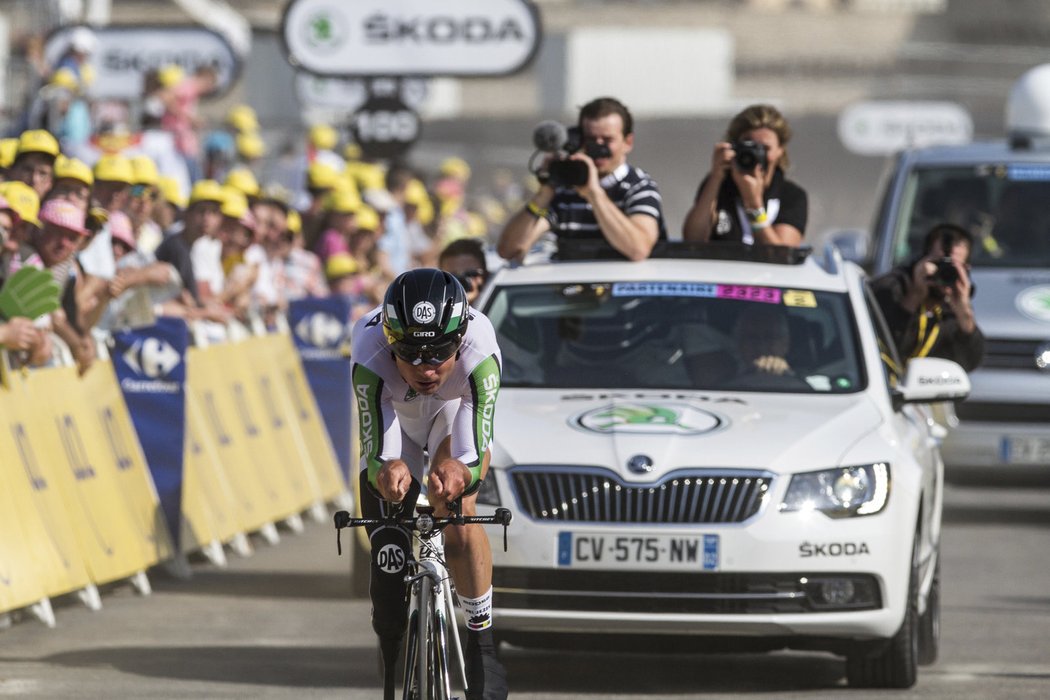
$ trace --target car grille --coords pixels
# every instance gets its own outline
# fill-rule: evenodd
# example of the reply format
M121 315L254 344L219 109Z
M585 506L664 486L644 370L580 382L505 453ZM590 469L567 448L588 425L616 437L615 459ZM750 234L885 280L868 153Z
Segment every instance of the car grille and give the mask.
M737 470L700 470L671 473L657 482L646 484L626 483L609 470L572 468L516 467L510 471L511 482L525 515L539 521L666 524L687 523L741 523L759 512L772 481L772 475L765 472Z
M668 614L746 614L801 613L878 609L882 607L881 592L877 579L869 574L821 572L747 573L616 572L585 570L534 569L495 566L493 572L494 598L497 608L581 612ZM828 579L850 580L856 593L855 602L831 604L820 600L819 581Z
M985 339L985 355L980 368L1001 369L1013 369L1030 370L1034 372L1041 371L1035 364L1036 347L1048 342L1048 339L1034 340L1019 340Z

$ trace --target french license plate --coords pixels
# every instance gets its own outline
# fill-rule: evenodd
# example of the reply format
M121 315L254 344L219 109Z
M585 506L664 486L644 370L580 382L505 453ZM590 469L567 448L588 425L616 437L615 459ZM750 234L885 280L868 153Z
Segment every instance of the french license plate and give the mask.
M625 569L651 566L665 568L689 570L718 570L720 562L720 543L718 535L709 534L692 536L666 535L620 535L612 534L562 531L558 533L556 559L559 567L598 569Z
M1050 439L1037 437L1003 436L1000 442L1000 457L1002 462L1007 464L1030 465L1045 465L1050 466Z

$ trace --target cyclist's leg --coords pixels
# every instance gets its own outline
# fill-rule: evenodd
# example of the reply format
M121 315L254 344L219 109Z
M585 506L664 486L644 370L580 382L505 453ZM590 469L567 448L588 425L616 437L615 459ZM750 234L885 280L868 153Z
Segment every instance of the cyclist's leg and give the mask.
M371 546L371 565L369 593L372 605L372 625L379 639L384 661L388 668L392 668L397 656L407 622L407 586L404 581L408 559L412 554L410 533L403 528L391 526L371 526L367 528ZM374 518L385 517L392 506L381 499L368 483L366 472L362 471L360 477L361 508L363 517ZM420 492L421 486L416 478L404 502L409 514Z

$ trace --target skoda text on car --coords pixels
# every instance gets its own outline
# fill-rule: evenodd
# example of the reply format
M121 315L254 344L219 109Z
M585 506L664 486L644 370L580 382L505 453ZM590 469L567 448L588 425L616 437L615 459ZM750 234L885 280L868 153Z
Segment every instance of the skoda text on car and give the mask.
M841 232L833 237L854 258L868 262L872 274L880 274L921 254L923 237L932 225L946 220L969 229L975 239L971 255L974 314L986 340L984 361L971 375L972 395L945 416L950 429L942 447L948 474L994 470L1034 473L1050 468L1050 208L1046 204L1050 199L1050 64L1028 71L1014 87L1006 114L1011 139L911 149L897 156L881 198L870 238L855 231Z
M736 637L762 648L785 646L830 650L847 656L851 684L906 687L915 680L916 665L936 657L938 614L937 559L940 528L942 467L925 402L961 397L969 390L966 375L956 363L930 358L911 363L907 377L897 376L893 346L879 329L862 270L831 251L821 263L799 251L772 249L776 263L746 247L693 247L728 259L683 259L683 246L664 245L646 262L560 262L502 270L480 301L496 331L505 363L490 471L478 504L503 504L516 512L507 553L494 545L495 628L511 643L546 643L575 634Z

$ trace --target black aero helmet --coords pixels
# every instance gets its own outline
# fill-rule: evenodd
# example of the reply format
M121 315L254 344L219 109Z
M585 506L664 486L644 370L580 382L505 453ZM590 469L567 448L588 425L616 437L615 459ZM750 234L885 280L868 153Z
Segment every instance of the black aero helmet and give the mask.
M390 285L384 299L382 314L384 332L395 355L411 364L442 364L456 353L466 330L470 308L461 283L450 273L430 268L420 268L401 273Z

